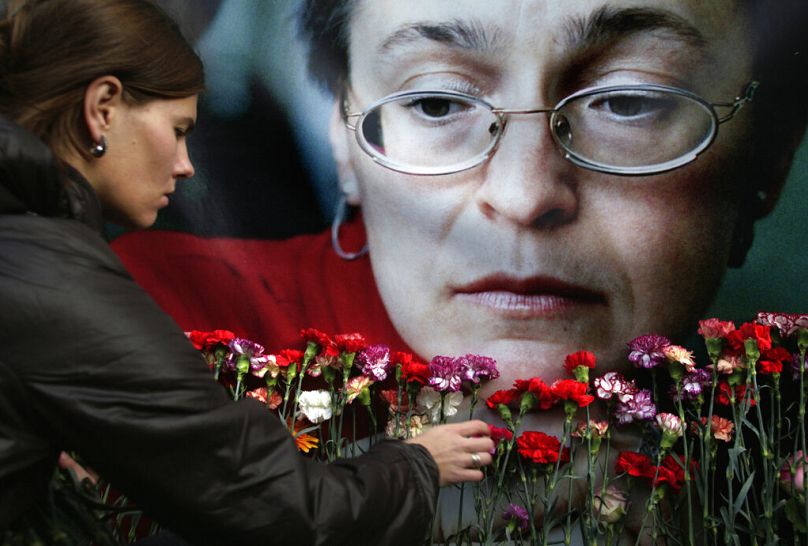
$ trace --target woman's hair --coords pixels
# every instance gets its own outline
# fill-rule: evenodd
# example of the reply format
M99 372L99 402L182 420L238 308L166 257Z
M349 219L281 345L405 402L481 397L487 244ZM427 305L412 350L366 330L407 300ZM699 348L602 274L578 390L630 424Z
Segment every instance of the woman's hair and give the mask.
M201 60L184 38L175 22L150 0L11 0L0 24L0 113L15 121L52 146L71 146L86 158L91 142L83 117L84 94L88 85L99 77L110 74L122 82L124 100L131 104L141 104L157 99L185 98L199 93L204 88L204 75Z
M804 0L737 0L739 7L747 10L754 34L755 56L754 63L755 77L762 82L757 94L757 102L771 106L764 117L774 116L777 122L804 124L808 110L808 3ZM358 0L304 0L301 11L300 31L310 44L309 65L310 75L337 97L348 80L350 70L349 41L351 15Z

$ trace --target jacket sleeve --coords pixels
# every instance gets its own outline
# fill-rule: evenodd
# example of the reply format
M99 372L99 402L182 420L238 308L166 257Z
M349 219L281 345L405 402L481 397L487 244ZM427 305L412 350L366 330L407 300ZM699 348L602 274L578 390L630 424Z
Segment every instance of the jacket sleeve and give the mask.
M363 456L326 465L302 457L279 420L253 399L233 402L210 377L206 365L178 327L135 284L100 238L89 240L74 222L63 221L58 228L0 233L0 248L5 256L0 267L0 308L16 310L3 314L0 343L4 348L3 362L27 389L32 411L41 427L41 433L54 447L77 450L95 468L160 521L197 544L417 544L423 539L435 508L438 475L435 463L423 447L397 442L383 442Z

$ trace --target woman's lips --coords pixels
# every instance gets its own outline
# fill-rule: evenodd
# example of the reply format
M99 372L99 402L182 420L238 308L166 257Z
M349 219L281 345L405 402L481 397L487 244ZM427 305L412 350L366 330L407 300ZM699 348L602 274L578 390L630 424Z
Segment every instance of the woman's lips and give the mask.
M455 296L460 300L489 308L496 312L512 318L531 318L546 317L562 314L577 306L604 305L608 302L604 294L581 286L568 283L552 277L515 278L505 275L494 275L454 288Z

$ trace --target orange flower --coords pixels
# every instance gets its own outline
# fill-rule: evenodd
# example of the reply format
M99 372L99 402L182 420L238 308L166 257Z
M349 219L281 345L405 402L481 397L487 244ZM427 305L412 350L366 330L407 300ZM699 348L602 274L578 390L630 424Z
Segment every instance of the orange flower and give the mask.
M305 434L299 434L294 437L296 445L298 450L302 452L307 453L313 448L317 448L319 443L319 439L309 434L303 433Z

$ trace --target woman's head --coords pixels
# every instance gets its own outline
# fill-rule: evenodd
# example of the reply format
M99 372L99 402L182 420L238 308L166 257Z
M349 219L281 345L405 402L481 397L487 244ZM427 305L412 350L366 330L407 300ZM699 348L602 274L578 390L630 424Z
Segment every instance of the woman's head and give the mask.
M9 2L5 20L0 23L0 112L40 137L64 160L80 171L97 190L111 219L127 225L142 226L151 224L165 194L173 190L173 180L192 174L183 135L193 124L196 114L196 96L204 87L204 77L201 61L170 18L149 0L23 0ZM154 138L154 131L166 124L170 125L171 136L182 136L173 159L154 157L145 137ZM161 151L165 154L167 146L176 147L161 133ZM93 157L91 149L101 152L104 142L107 149L101 158ZM153 193L163 191L158 197L142 192ZM166 161L172 164L166 175Z
M580 349L594 350L605 362L618 362L626 341L645 332L679 336L690 329L710 301L726 267L744 251L743 233L750 217L747 201L764 208L755 189L776 194L804 123L804 108L778 148L783 161L763 157L758 102L747 105L721 127L714 142L692 163L648 176L622 176L585 169L567 160L558 138L567 119L555 118L562 125L549 127L547 114L511 115L492 155L472 169L438 176L420 176L387 169L369 156L389 155L396 140L410 140L423 147L421 155L403 158L424 162L438 144L447 156L466 135L466 121L477 118L476 102L403 100L384 112L378 123L409 116L437 132L456 124L458 129L441 142L412 134L387 134L368 155L339 114L363 112L378 99L403 91L459 92L499 108L525 110L549 108L582 89L612 86L667 86L698 95L708 103L731 103L755 79L779 89L789 87L766 82L755 59L761 49L754 37L750 7L729 0L711 3L659 0L583 0L556 2L547 0L467 1L458 3L359 0L348 2L309 2L308 23L318 22L334 44L345 53L329 73L332 89L344 95L345 107L336 104L331 136L343 188L351 202L362 206L374 273L385 304L401 336L420 354L477 352L497 357L512 377L537 373L551 377L565 354ZM666 117L678 99L654 97L638 104L634 90L630 97L602 95L581 111L596 126L615 121L633 129L653 121L673 126ZM631 141L636 152L619 151L624 161L669 157L661 138ZM573 131L567 146L590 155L599 153L580 144ZM484 124L494 134L502 127ZM316 50L313 57L330 56Z

